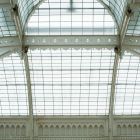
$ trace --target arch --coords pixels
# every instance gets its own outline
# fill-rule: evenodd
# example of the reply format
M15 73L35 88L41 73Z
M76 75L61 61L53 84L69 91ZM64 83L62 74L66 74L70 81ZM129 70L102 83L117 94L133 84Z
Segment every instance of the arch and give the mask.
M70 125L67 125L65 131L65 135L67 136L71 136L72 134L72 129Z
M120 26L118 27L121 27L121 23L122 24L125 12L126 9L128 4L130 1L128 0L122 0L124 1L120 0L97 0L99 1L105 5L108 5L106 6L110 9L111 13L113 13L114 16L118 25Z
M133 131L132 135L134 135L134 136L138 134L137 130L138 132L137 128L137 125L135 123L133 126Z
M123 136L127 135L127 129L126 125L123 125L122 128L121 133Z
M82 136L83 135L82 130L83 129L81 125L78 125L77 130L76 136L77 135L78 136Z
M91 125L89 125L88 130L88 136L93 136L93 126Z
M140 135L140 125L138 125L137 128L137 135Z
M24 29L29 18L37 7L45 0L33 0L35 1L31 0L18 0L17 2L19 9L19 13L22 26L22 30L24 33Z
M38 130L38 136L43 136L43 126L41 125L39 125Z
M75 129L77 129L75 125L73 125L71 131L72 136L76 136L77 134L77 130Z
M11 136L15 136L16 134L16 130L14 125L12 125L11 128L10 133L11 131Z
M0 136L4 136L4 125L0 125Z
M103 137L105 134L104 135L105 131L104 133L104 127L105 126L101 125L99 127L99 136Z
M63 124L61 127L61 135L64 136L65 136L65 126Z
M24 124L21 128L21 136L26 136L26 126Z
M99 135L98 132L98 126L96 124L94 127L94 136L98 136Z
M49 128L49 134L50 136L54 136L54 126L52 124Z
M113 11L109 6L110 5L106 5L108 4L106 3L102 0L96 0L98 1L105 7L112 17L114 21L116 24L118 31L119 33L120 27L119 23Z
M55 12L57 11L52 8L51 0L49 2L43 3L42 2L43 8L45 5L45 9L42 9L48 13L48 15L46 14L44 19L48 19L44 21L42 18L36 18L36 20L34 20L34 14L30 15L30 18L28 18L28 22L26 22L26 30L24 30L27 35L33 34L34 35L38 34L43 35L52 35L50 34L57 35L84 35L84 34L88 35L92 35L96 34L98 35L105 34L109 35L116 34L116 29L117 23L115 19L114 21L113 15L110 11L109 13L110 9L105 4L101 4L104 2L98 2L100 3L100 7L102 10L102 12L105 11L105 13L99 15L95 13L99 13L97 11L95 12L89 11L91 12L87 14L85 9L82 6L82 10L77 9L78 14L72 14L71 10L67 13L63 11L64 13L60 15L59 14L55 14L55 18L54 15L50 16L50 12L51 14L53 10ZM95 4L92 4L88 7L86 8L89 9L96 9L96 6L91 6ZM48 18L50 17L53 17L54 19L59 19L57 22L53 22L52 18ZM64 20L65 18L66 15L69 20L70 17L71 21L67 21ZM35 10L40 11L42 11L40 7L39 9L34 9L34 12L31 13L36 13ZM58 11L62 9L58 5L57 9ZM86 17L83 15L87 15L90 20L88 21ZM109 20L109 23L107 19L107 18L103 18L104 14ZM96 2L95 0L91 0L91 3L94 2L92 3ZM35 14L36 17L41 15L39 15ZM64 7L65 10L68 7ZM70 24L70 22L71 22L74 24ZM73 19L77 19L76 21ZM85 2L84 2L85 4L87 3ZM78 8L80 7L78 6L77 6ZM33 19L31 18L32 16L33 18ZM63 20L59 20L62 19L64 19ZM41 8L41 3L40 6ZM62 12L61 10L60 13ZM49 12L48 10L49 8ZM104 23L104 27L103 25ZM29 29L29 33L28 31Z
M16 136L20 136L21 134L21 129L19 125L17 125L16 128Z
M6 125L5 130L5 136L9 137L10 135L10 126L8 125Z
M54 135L58 136L61 135L59 126L57 124L54 131Z
M83 136L87 136L88 134L88 129L87 125L84 125L82 128L82 134Z
M43 131L43 136L49 136L50 134L49 135L50 131L48 125L45 125Z
M118 20L119 16L116 16L118 11L121 11L116 9L116 12L114 9L114 3L117 3L116 2L117 1L113 2L115 1L113 0L96 0L100 2L98 3L101 3L108 11L112 16L119 30L119 24ZM26 18L25 19L25 23L23 25L23 32L24 32L27 25L31 16L32 16L36 9L38 7L46 0L34 0L35 2L34 1L35 4L31 7L30 8L30 9ZM124 7L119 7L117 8L121 9ZM126 3L124 1L121 1L122 4L123 2ZM22 13L22 11L19 12ZM119 3L121 2L117 2L118 3ZM23 0L25 1L27 0ZM125 5L124 3L123 5ZM122 14L121 16L123 16Z
M121 136L121 126L119 125L117 125L117 136Z
M130 125L128 125L127 131L127 135L130 135L131 137L132 133L132 126Z
M29 13L26 18L26 20L23 26L23 34L25 31L25 29L31 16L32 16L36 9L37 8L46 0L39 0L39 2L35 5L34 5Z

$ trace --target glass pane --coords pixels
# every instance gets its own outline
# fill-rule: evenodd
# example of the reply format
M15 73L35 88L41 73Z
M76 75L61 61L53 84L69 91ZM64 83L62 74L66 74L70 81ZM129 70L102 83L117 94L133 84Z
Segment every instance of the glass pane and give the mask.
M72 5L69 0L65 0L65 1L61 0L57 1L49 0L51 1L45 1L40 5L38 9L36 9L29 22L27 26L26 34L31 35L113 35L117 33L117 31L115 23L113 19L106 9L98 2L96 0L88 1L83 0L79 1L73 0L73 1Z
M140 14L139 10L135 9L137 10L132 11L135 13L131 16L130 21L128 26L127 35L135 35L139 36L140 34Z
M32 89L33 97L33 101L34 115L104 115L108 114L110 92L112 76L112 69L114 61L114 52L110 50L102 49L103 50L89 49L90 50L84 49L80 49L76 50L71 48L67 49L50 49L52 48L44 50L30 50L29 55L29 61L31 76Z
M4 8L0 8L0 37L9 36L15 36L16 34L16 27L14 21L11 16L11 12L10 14L11 10L11 8L6 7Z
M140 108L139 110L140 102L140 85L140 58L129 53L124 52L126 53L125 54L120 62L118 70L117 81L116 89L115 100L115 108L114 113L117 115L125 115L140 114Z
M23 26L23 28L29 15L32 11L34 7L35 6L41 1L43 0L19 0L17 1L19 8L19 13L21 20L21 22Z
M23 62L18 55L19 54L13 54L3 59L0 59L0 115L28 115L28 107L27 92L26 83L24 66Z
M124 16L125 12L127 6L129 1L127 0L101 0L108 6L109 6L111 11L114 15L119 26L120 24L121 26L121 24L123 21Z

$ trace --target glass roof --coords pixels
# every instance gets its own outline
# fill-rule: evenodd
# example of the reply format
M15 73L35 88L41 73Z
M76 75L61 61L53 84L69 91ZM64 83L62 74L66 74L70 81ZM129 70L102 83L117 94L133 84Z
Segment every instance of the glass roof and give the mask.
M108 6L111 11L114 15L117 23L118 23L118 24L120 27L123 21L124 16L127 5L129 1L130 0L99 0L101 1Z
M117 31L115 23L112 18L112 17L104 7L96 0L73 0L73 1L72 5L69 0L47 0L40 5L39 8L37 8L32 16L29 21L27 27L26 34L31 35L105 35L112 35L117 34Z
M10 9L11 10L9 7L4 7L6 8L0 8L0 37L9 36L15 36L16 34L16 27L14 21L11 17Z
M89 47L87 48L75 48L69 46L68 48L64 47L55 48L51 47L43 49L42 48L34 50L30 49L28 53L31 84L33 100L33 114L36 115L108 115L109 111L109 106L112 82L112 76L114 60L114 49L97 49ZM46 0L35 10L28 23L25 31L26 35L117 35L117 29L114 21L108 10L106 10L104 6L96 0L73 0L73 3L70 3L70 0ZM9 115L29 115L28 94L24 62L20 58L18 54L12 54L4 58L0 58L0 116ZM115 90L114 115L129 115L140 114L140 108L139 110L140 102L140 58L130 53L125 52L123 58L120 60L117 72L117 80ZM12 19L9 7L0 8L0 37L11 36L17 36L14 20ZM98 0L109 7L111 11L114 15L119 25L121 25L127 4L130 0ZM33 9L41 0L18 0L18 2L22 24L24 26L29 16ZM140 13L138 9L135 9L128 26L127 35L140 35Z
M140 11L138 10L134 10L134 13L131 17L128 27L127 31L127 35L140 35Z
M93 48L84 49L84 48L75 49L71 48L54 48L49 47L44 50L40 49L36 50L29 50L28 54L31 82L33 101L33 111L34 115L108 115L109 111L109 102L111 91L112 80L112 76L114 60L114 51L112 50L102 49L98 50ZM28 105L27 86L25 72L25 68L24 63L17 54L11 54L11 55L0 60L0 116L9 115L28 115ZM117 72L117 79L115 92L114 113L116 115L129 115L140 114L139 106L140 106L140 58L129 53L125 52L124 57L120 60Z
M24 66L23 62L18 55L19 54L13 54L8 57L1 59L0 60L0 115L28 115L28 106L27 91L25 73Z
M77 50L70 48L66 50L62 49L51 49L31 51L28 53L29 59L31 78L32 86L33 102L34 114L37 115L104 115L108 114L109 106L109 101L111 85L112 75L112 71L114 60L114 55L113 51L108 50L104 49L100 50L92 49L88 50L84 49L79 49Z
M43 0L18 0L17 3L18 3L20 16L22 25L24 27L25 24L28 18L28 17L36 5L41 1Z
M116 89L115 102L115 106L114 113L118 115L129 115L140 114L140 58L131 54L132 53L126 53L125 51L125 53L122 60L120 61L118 69L117 82Z

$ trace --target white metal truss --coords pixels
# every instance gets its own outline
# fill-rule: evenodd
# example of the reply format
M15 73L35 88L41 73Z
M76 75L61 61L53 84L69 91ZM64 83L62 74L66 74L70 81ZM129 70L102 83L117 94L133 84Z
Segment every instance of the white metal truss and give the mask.
M118 66L120 57L122 57L122 49L124 49L124 47L126 44L124 46L124 42L126 43L125 41L126 33L130 19L132 14L132 10L129 6L128 4L128 7L126 9L124 18L120 32L119 41L117 47L115 49L115 57L113 69L112 80L111 91L110 98L109 113L109 139L112 140L113 140L113 123L114 119L113 118L114 104L115 90L117 75Z
M117 36L26 36L24 39L23 43L25 43L25 46L29 45L28 46L34 49L35 48L39 48L41 47L45 49L47 47L66 47L70 46L77 47L84 47L88 48L88 47L105 48L114 48L114 47L119 45L119 37ZM115 84L116 80L117 68L119 58L119 54L118 51L120 50L116 50L116 54L113 71L112 85L111 89L110 106L110 111L109 118L107 123L111 125L106 129L107 133L107 138L113 139L114 137L115 131L113 130L117 129L114 125L115 117L114 119L113 113L114 95L113 95L115 91ZM26 73L28 89L29 112L29 124L30 136L29 136L31 140L34 138L34 131L39 128L34 128L35 123L33 117L32 95L31 88L29 65L26 47L25 47L24 46L25 52L24 58ZM2 52L1 50L1 58L4 55L8 54L14 50L14 49L19 48L21 51L21 44L18 37L5 37L0 40L0 49L4 51ZM123 47L123 49L129 50L128 47L131 47L132 50L136 48L139 49L140 42L140 38L138 37L126 36L124 40ZM121 138L117 140L124 139L120 137ZM138 139L136 136L136 140L138 140L139 136ZM109 134L108 136L108 132L110 132Z
M110 140L114 139L113 138L113 123L114 119L113 115L114 111L113 113L114 107L114 103L115 89L116 83L117 73L118 65L120 57L120 49L117 47L114 49L115 53L114 65L113 68L112 79L111 92L110 97L109 112L109 136Z
M67 46L87 46L115 46L119 45L119 36L115 35L109 36L110 35L106 36L100 35L97 35L93 36L25 36L24 43L25 41L25 45L32 46ZM19 48L20 44L21 45L18 37L2 37L4 38L0 38L0 47L4 47L9 46L9 48L13 46L17 46ZM134 48L140 46L140 37L136 36L126 36L123 43L123 48L127 47L128 46L132 46L132 48Z
M23 57L24 61L25 68L26 74L27 83L28 95L29 109L29 117L30 121L29 119L30 128L29 126L30 136L30 140L34 139L33 138L34 131L33 118L33 106L32 102L33 104L32 99L32 94L31 83L30 72L29 67L29 63L27 54L28 48L25 47L24 58Z

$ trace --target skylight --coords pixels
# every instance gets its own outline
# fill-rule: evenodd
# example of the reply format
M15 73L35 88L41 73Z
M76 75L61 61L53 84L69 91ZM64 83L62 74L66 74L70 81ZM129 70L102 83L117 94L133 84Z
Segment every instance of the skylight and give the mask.
M23 61L22 61L18 55L19 54L13 54L3 59L0 59L0 115L28 115L28 105L27 88L25 74Z
M40 5L38 9L36 9L34 13L31 17L28 23L27 27L26 34L31 35L105 35L113 35L117 33L115 22L114 22L112 17L104 7L96 0L87 0L89 1L81 0L73 0L72 8L69 0L47 0Z
M76 50L71 48L67 49L52 49L29 51L29 60L31 77L32 87L33 101L34 115L107 115L108 113L110 92L111 86L112 75L112 71L114 60L114 52L110 50L102 49L103 50L89 49L90 50L84 49L80 49Z

